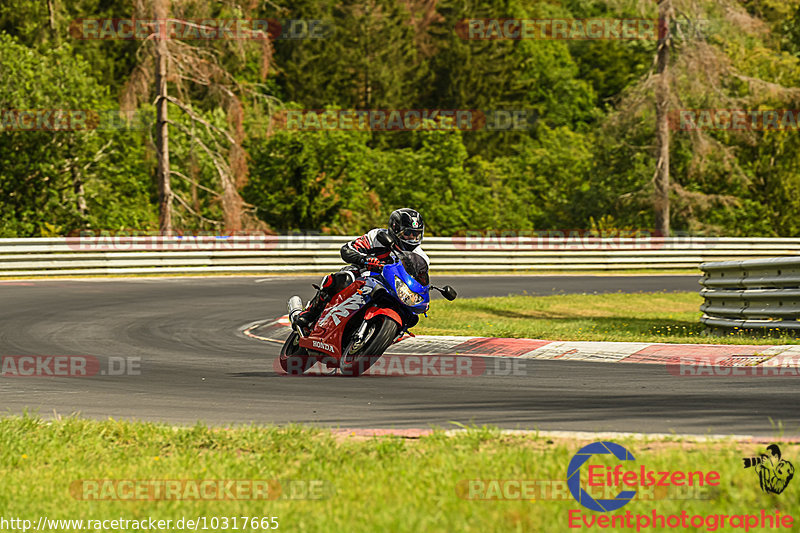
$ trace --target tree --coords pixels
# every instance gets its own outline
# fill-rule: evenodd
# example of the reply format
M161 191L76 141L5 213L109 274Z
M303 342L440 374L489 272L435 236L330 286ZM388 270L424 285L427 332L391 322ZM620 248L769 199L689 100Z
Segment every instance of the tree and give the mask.
M169 53L167 45L167 36L160 33L154 34L155 44L154 49L155 67L156 105L157 112L156 121L156 149L158 162L157 173L157 179L159 194L159 230L168 235L172 233L172 207L173 197L171 187L171 182L169 150L168 107L168 95L167 82ZM169 10L168 5L169 0L154 0L154 14L156 20L166 21Z
M432 47L435 52L429 59L433 80L420 94L425 107L452 109L520 109L535 113L539 122L553 128L565 125L576 130L587 130L602 117L595 106L596 95L590 84L579 78L579 68L570 53L568 42L552 40L466 40L463 32L453 30L464 19L504 17L517 18L569 18L573 15L564 8L545 2L525 3L514 0L505 0L501 3L471 0L467 2L444 1L437 6L444 19L442 23L432 25L430 31L434 38ZM536 128L525 131L477 131L464 133L464 142L470 154L490 159L516 153L516 145L536 136Z
M665 126L665 117L682 109L747 109L763 105L779 108L797 100L800 91L791 87L799 81L800 65L796 59L767 46L772 37L764 21L754 18L735 2L696 2L665 0L659 4L660 13L671 21L668 27L662 20L662 28L670 31L657 43L652 70L624 91L603 127L598 146L599 173L615 177L611 186L622 190L613 195L613 213L618 221L640 225L654 223L663 234L676 222L684 230L714 233L743 230L741 209L755 205L747 200L756 193L751 185L754 178L742 148L759 143L764 134L746 130L716 131L694 130L669 132L678 122ZM649 154L656 167L655 174L641 163L643 154ZM754 219L764 212L760 209L750 209ZM641 16L650 16L647 10Z
M149 39L143 41L144 56L129 78L123 98L123 108L130 112L153 91L155 81L157 120L156 150L158 157L157 183L159 188L160 230L166 232L172 232L172 207L173 198L201 224L221 224L202 215L172 188L171 179L175 176L193 183L194 195L199 188L213 196L210 201L222 204L222 225L226 231L239 231L255 222L248 214L238 189L246 183L248 171L246 156L242 145L245 135L243 124L245 95L269 104L273 101L250 84L239 80L224 67L214 41L198 40L199 44L193 44L167 35L162 23L168 19L180 21L181 27L191 27L196 30L215 31L214 27L202 26L193 19L208 19L212 13L204 13L192 2L170 4L170 0L153 0L152 10L141 1L136 7L134 18L145 18L150 11L161 24L156 24ZM183 132L211 162L219 183L214 187L202 187L188 175L172 168L169 156L169 126ZM262 59L262 77L266 77L272 50L269 37L264 31L252 30L249 35L255 38L246 43L221 41L220 47L232 47L237 53L246 54L244 48L255 42ZM218 127L193 106L193 91L207 106L211 101L225 109L228 127ZM167 115L170 104L207 133L205 137L198 135L194 127L187 127ZM214 15L242 20L243 14L235 5L227 12L224 4ZM175 97L169 94L167 88L169 80L175 85Z
M116 224L126 227L126 221L136 220L139 227L148 225L152 219L146 175L147 164L137 147L142 143L141 132L124 128L104 128L103 110L111 110L113 101L107 91L93 76L91 66L75 54L69 43L39 51L20 44L16 39L0 32L0 108L2 115L0 138L0 197L4 203L0 215L0 236L31 236L59 234L108 222L110 214ZM23 121L19 112L36 110L44 120L40 124ZM65 118L65 129L58 128L52 119L58 112ZM72 111L86 112L86 120L71 122ZM115 206L126 206L125 213L111 213Z
M672 18L672 7L671 0L660 0L658 7L659 32L656 56L656 75L655 96L656 118L656 168L654 178L654 199L655 231L666 238L670 233L670 203L669 199L670 181L669 167L670 139L668 118L670 98L670 88L668 74L670 38L670 29Z
M422 56L417 38L426 32L416 33L415 29L424 29L424 24L411 24L414 15L404 3L393 0L369 0L365 2L350 0L333 2L292 3L290 17L320 19L326 23L325 38L281 42L276 51L276 60L282 65L278 78L285 91L287 99L312 109L320 109L330 106L339 106L352 109L402 109L419 104L419 87L427 75L427 65Z

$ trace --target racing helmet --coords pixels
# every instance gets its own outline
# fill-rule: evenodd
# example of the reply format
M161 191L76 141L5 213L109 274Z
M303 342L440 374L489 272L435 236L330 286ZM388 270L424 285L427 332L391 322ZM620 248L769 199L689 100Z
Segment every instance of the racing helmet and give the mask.
M415 210L408 208L401 208L392 212L389 219L388 232L398 246L405 251L411 251L421 244L424 232L424 223L421 214Z

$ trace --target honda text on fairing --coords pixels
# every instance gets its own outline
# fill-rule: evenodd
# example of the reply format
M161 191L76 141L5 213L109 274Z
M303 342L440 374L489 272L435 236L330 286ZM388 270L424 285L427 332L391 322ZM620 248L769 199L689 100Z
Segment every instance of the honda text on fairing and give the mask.
M456 292L450 285L440 288L430 285L427 263L421 256L395 248L390 255L394 262L385 264L380 271L366 271L328 302L310 334L303 337L301 328L296 327L294 320L303 306L300 297L294 296L289 301L289 314L294 330L281 348L280 365L288 374L302 374L319 360L332 371L352 376L361 375L381 357L387 348L417 324L420 315L428 311L431 289L438 290L448 301L456 298Z

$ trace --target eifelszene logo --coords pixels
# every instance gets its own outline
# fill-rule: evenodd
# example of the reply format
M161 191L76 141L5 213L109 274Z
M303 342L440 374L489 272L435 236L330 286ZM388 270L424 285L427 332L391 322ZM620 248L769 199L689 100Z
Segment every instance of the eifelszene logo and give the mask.
M580 467L596 454L612 454L621 461L635 461L634 456L622 446L612 442L603 441L590 444L580 449L570 461L567 472L567 485L572 495L578 503L587 508L596 511L604 512L616 510L624 506L636 495L636 491L620 491L614 499L604 499L596 500L583 489L580 484Z
M767 452L757 457L753 457L743 458L744 467L745 469L753 467L758 476L761 489L764 492L775 494L781 494L794 476L794 467L792 463L782 458L780 447L776 444L771 444L766 448Z
M624 469L623 465L619 464L612 468L591 463L585 470L588 487L602 487L608 489L612 496L616 486L626 486L632 488L667 487L696 487L717 486L721 483L718 471L655 471L642 465L630 470ZM622 462L635 461L634 457L625 447L612 442L602 441L592 443L580 449L572 458L567 468L567 486L574 499L585 508L595 511L607 512L619 509L635 498L637 494L637 490L621 490L613 498L596 499L581 486L581 468L595 455L612 455Z

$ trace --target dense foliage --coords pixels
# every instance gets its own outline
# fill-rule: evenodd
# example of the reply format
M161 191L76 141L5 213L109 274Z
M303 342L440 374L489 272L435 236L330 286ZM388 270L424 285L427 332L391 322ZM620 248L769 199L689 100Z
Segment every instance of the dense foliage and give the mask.
M433 234L447 235L470 229L516 229L589 228L601 221L605 226L652 228L655 116L653 85L655 42L644 40L463 40L454 28L467 18L656 18L655 2L595 1L312 0L211 4L190 0L172 0L169 7L174 17L316 19L326 22L324 39L276 39L268 47L248 47L235 42L190 42L204 58L214 56L236 87L248 87L235 106L213 87L169 77L170 91L210 125L231 133L221 137L170 103L170 146L177 229L226 230L218 161L202 148L213 144L233 160L239 143L247 155L231 165L249 227L353 234L383 223L391 209L409 205L422 211ZM121 102L135 102L139 119L122 128L52 131L15 131L5 123L0 131L0 237L58 235L82 229L158 229L152 76L144 76L143 41L75 39L73 20L134 17L129 0L82 0L70 1L5 0L0 7L0 111L37 109L118 110ZM677 17L670 61L671 108L798 109L800 91L800 0L674 2ZM672 229L704 234L800 236L800 128L792 131L675 131L671 138ZM539 117L534 127L518 131L301 131L282 129L269 116L289 109L525 109Z

